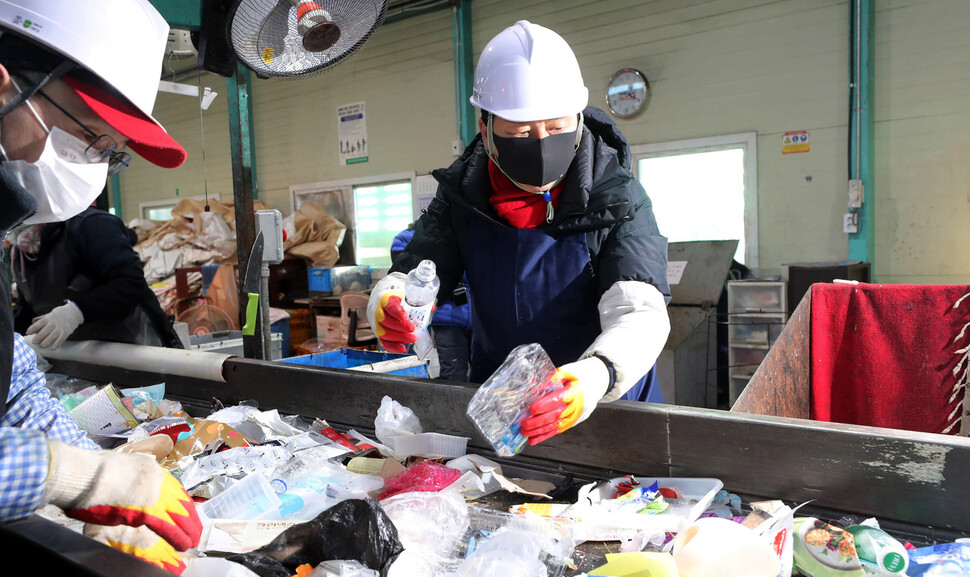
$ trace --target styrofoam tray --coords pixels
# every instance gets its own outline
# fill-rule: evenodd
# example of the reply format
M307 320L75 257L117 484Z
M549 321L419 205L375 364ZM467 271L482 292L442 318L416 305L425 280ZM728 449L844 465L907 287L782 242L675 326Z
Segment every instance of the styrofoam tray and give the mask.
M663 478L633 477L641 486L648 487L657 481L660 488L676 488L684 495L684 499L675 499L665 498L669 505L668 509L661 513L652 515L598 511L593 508L579 510L579 521L583 538L588 541L604 541L628 539L639 531L655 533L666 532L679 532L696 520L707 508L723 485L721 480L713 478ZM590 498L611 499L618 485L628 481L629 477L618 477L589 492Z

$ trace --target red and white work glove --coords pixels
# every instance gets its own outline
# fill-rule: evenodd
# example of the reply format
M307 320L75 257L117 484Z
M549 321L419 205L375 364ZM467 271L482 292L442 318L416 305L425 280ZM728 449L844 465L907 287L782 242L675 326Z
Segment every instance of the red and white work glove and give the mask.
M409 320L403 306L404 290L406 275L398 271L387 275L378 281L371 293L368 303L367 312L367 318L376 335L383 350L392 353L406 353L408 345L416 342L415 325Z
M184 551L198 545L202 530L202 525L194 504L178 480L161 468L153 458L145 455L81 449L56 441L49 441L51 463L43 504L52 504L62 508L67 516L84 522L108 526L126 525L133 527L145 526L177 550Z
M529 416L521 423L521 434L529 439L530 446L537 444L571 428L587 419L609 388L611 381L610 370L600 358L590 357L582 360L564 365L557 369L556 376L562 381L563 386L544 395L532 403L529 408Z
M34 318L32 323L26 331L26 335L35 335L33 343L41 347L55 349L65 342L70 335L84 322L83 314L74 302L68 300L63 304L53 309L47 314Z
M416 342L415 325L408 320L406 312L403 307L403 293L389 292L383 295L375 314L375 332L383 349L391 353L406 353L408 345Z
M133 527L124 525L114 526L95 525L89 523L84 526L84 534L109 546L129 554L177 575L181 575L187 567L185 562L170 544L145 526Z

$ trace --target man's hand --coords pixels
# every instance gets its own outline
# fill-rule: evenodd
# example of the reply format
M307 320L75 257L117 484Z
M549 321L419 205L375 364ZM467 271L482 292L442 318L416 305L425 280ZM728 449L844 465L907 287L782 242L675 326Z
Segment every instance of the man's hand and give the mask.
M107 545L136 557L177 575L181 575L186 568L185 562L170 544L146 527L132 527L124 525L114 526L95 525L89 523L84 526L84 534Z
M28 328L26 334L35 335L34 343L41 347L56 349L84 322L83 314L76 304L69 300L64 304L53 309L48 314L36 317Z
M537 444L569 429L587 419L610 386L610 373L603 361L595 357L591 357L559 367L556 374L565 386L547 393L532 403L529 409L529 416L522 422L521 431L522 435L528 437L530 446Z
M389 291L382 295L375 315L376 323L375 332L383 349L388 352L395 353L406 353L408 344L416 343L415 326L408 318L402 304L403 300L403 292Z
M144 525L170 544L175 550L184 551L198 545L202 530L202 525L193 502L177 480L146 455L80 449L55 441L50 441L51 462L44 502L59 506L69 517L86 522L108 526L125 525L136 527Z

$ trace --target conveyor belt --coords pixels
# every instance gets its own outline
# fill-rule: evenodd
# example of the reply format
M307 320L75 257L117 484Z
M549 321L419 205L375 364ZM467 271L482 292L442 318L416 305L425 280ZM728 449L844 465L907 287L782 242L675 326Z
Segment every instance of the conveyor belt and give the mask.
M660 477L717 477L728 490L746 496L781 499L794 504L814 499L811 508L800 510L834 520L843 513L877 517L885 528L918 544L945 541L970 535L970 502L964 496L970 480L970 440L964 438L683 407L618 402L598 408L587 422L511 459L497 459L463 411L475 390L472 386L440 381L232 358L224 364L225 383L157 373L149 373L76 362L55 362L54 371L92 380L134 386L166 382L166 395L182 401L194 415L206 411L214 397L227 405L254 399L262 410L277 408L281 413L323 418L336 427L370 432L382 397L388 395L416 412L426 430L470 437L469 449L499 461L513 475L516 469L554 480L569 472L580 479L599 479L631 474ZM12 528L21 531L30 528L21 524Z

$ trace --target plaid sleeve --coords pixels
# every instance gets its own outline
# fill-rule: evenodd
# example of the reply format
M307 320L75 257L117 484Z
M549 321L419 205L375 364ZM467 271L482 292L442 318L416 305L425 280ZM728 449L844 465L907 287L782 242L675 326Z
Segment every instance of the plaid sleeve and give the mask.
M0 420L0 427L16 427L44 432L50 438L82 448L91 449L99 448L66 412L59 400L51 398L50 392L45 385L45 375L37 367L36 355L19 334L14 334L14 353L10 389L7 400L7 411Z
M27 516L41 506L49 468L50 455L46 437L41 431L4 427L0 429L0 520L9 520Z

